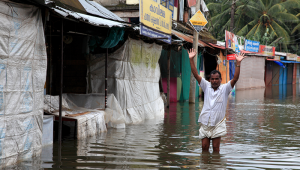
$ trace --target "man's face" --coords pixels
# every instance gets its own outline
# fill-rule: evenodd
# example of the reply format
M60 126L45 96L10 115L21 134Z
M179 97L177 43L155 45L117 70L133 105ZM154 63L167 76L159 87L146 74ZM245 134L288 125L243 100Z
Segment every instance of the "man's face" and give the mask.
M220 86L222 79L221 79L219 74L217 73L213 74L211 74L210 81L213 88L214 89L216 89Z

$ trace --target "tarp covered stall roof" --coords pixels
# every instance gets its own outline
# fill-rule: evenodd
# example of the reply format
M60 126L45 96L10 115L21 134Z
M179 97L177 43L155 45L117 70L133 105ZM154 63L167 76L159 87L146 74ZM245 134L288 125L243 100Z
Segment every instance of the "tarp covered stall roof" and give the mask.
M97 26L118 27L125 27L126 25L126 24L101 18L88 15L75 12L62 8L58 7L56 8L52 8L56 13L64 17L72 18L73 19L77 19L92 25Z
M43 108L44 86L46 79L47 59L41 10L34 6L15 3L8 1L4 2L0 0L0 90L0 167L17 163L18 159L29 159L34 156L38 156L41 152L42 142L43 118Z

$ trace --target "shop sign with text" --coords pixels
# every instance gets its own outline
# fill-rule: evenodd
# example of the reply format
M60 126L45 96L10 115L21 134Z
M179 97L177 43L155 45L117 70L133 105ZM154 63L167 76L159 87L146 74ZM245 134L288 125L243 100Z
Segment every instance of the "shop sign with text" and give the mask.
M139 9L140 15L140 23L141 23L148 27L167 34L171 34L172 26L172 12L160 4L155 2L151 0L140 0L140 5Z
M259 48L259 53L264 55L271 56L275 56L275 47L263 45L260 45Z
M171 44L171 35L162 33L154 30L145 26L142 24L141 23L140 30L140 34L151 38L157 39L166 43Z
M239 49L239 43L237 39L236 35L226 30L225 31L225 40L226 48L229 48L236 52L240 52Z
M248 40L246 39L245 41L244 50L252 52L258 52L259 50L259 48L260 42L256 41Z
M297 59L297 54L295 54L287 53L286 56L286 60L296 61Z
M237 55L238 54L228 54L227 56L227 60L235 60Z

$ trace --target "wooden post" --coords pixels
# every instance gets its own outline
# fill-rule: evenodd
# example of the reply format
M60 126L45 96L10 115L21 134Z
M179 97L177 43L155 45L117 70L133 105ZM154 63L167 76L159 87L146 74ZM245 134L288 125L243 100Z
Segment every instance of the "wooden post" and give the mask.
M61 155L62 139L62 101L63 85L63 34L63 20L62 18L61 25L61 58L60 65L61 63L60 74L60 83L59 100L59 121L58 136L58 140L59 144L58 149L58 160L60 164L61 162Z
M107 93L107 78L108 80L107 74L108 60L108 48L106 49L105 64L105 108L107 108L107 96L108 98Z
M293 84L296 84L297 80L296 82L297 76L297 63L294 63L293 66L294 66L293 69Z
M60 74L60 83L59 100L59 128L58 135L59 145L61 145L62 135L62 101L63 85L63 18L61 24L61 61L60 65L61 63Z
M195 103L195 98L196 98L195 94L196 90L196 80L193 74L191 74L190 81L189 99L189 103ZM194 58L194 62L197 67L198 48L198 39L199 35L197 31L195 30L194 29L193 36L193 48L194 48L196 52L196 56ZM196 7L196 13L199 9L200 11L200 0L197 0Z
M169 46L168 54L167 63L168 61L167 66L167 107L171 106L170 105L170 64L171 50L171 46Z

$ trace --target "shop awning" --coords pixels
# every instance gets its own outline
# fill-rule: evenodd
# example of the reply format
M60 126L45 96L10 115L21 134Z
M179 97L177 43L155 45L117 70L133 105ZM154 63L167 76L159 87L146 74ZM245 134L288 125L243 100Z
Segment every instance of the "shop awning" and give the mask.
M190 42L188 43L193 43L193 37L190 35L184 34L180 32L173 30L172 31L172 35L174 35L183 41ZM212 48L213 47L200 40L198 40L198 46L201 47L208 47Z
M101 17L102 18L110 20L119 21L123 22L125 21L118 16L104 7L97 3L93 1L81 0L46 0L45 3L46 4L53 4L57 7L63 8L73 12L76 12L84 14L88 14ZM37 1L42 1L40 0L34 0Z
M223 46L211 43L207 43L210 45L216 48L220 49L225 50L225 46Z
M300 62L296 61L292 61L282 60L279 62L286 63L300 63Z
M117 27L124 27L127 25L119 22L106 19L92 16L71 11L60 7L55 7L57 8L51 8L55 11L54 12L62 16L63 17L79 20L83 22L85 22L92 25L96 26Z

